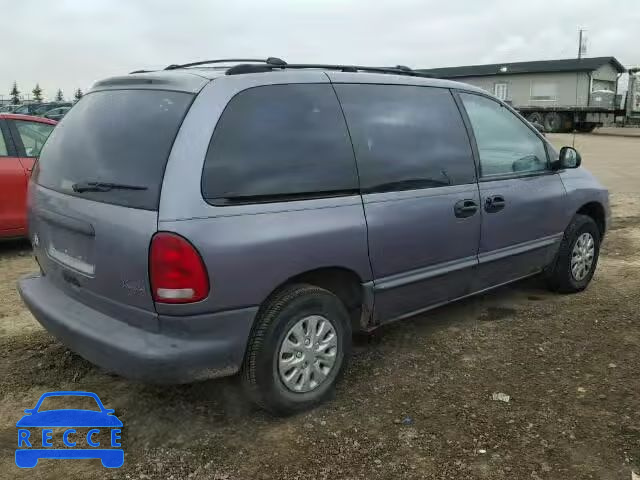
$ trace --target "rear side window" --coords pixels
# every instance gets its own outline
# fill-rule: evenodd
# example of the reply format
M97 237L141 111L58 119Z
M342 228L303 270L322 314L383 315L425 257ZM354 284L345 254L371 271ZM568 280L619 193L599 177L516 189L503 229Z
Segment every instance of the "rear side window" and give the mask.
M37 122L17 120L14 122L24 148L25 154L28 157L39 157L44 144L54 128L54 125Z
M8 156L8 150L5 141L4 137L4 133L1 129L0 132L0 156Z
M362 189L366 193L429 188L471 183L475 182L475 169L469 140L459 111L449 90L441 88L395 85L342 84L335 87L345 113L355 149Z
M97 201L137 208L154 210L158 208L160 190L166 163L176 135L193 97L188 93L156 90L118 90L94 92L84 96L69 112L54 130L42 151L35 180L42 186L66 193ZM139 187L135 189L117 188L97 190L85 187L80 193L74 186L92 184L97 182Z
M230 101L218 122L209 147L204 167L202 182L203 197L212 203L222 205L243 202L271 201L353 193L358 187L356 167L346 125L333 89L329 84L291 84L255 87L239 93Z

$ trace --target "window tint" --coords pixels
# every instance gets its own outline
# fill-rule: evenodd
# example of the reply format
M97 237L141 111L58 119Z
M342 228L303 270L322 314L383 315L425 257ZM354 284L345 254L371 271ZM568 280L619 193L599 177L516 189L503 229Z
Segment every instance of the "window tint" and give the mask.
M358 189L353 153L344 121L335 93L329 84L289 84L257 87L241 92L230 101L218 122L210 144L205 163L202 184L204 198L223 204L229 202L270 200L273 196L322 195Z
M86 95L65 115L64 120L54 130L41 155L36 172L36 180L42 186L96 201L152 210L158 207L160 189L166 163L176 135L193 96L187 93L156 90L116 90L96 92ZM139 190L115 189L104 192L74 192L73 185L90 182L102 182L138 186L144 188Z
M25 151L26 157L39 157L43 146L45 142L51 133L54 127L53 125L36 122L17 120L14 122L23 144Z
M497 102L482 96L462 93L461 97L473 128L480 157L481 174L485 176L532 172L546 170L548 164L545 146L538 136L518 118L506 108Z
M445 89L428 87L381 85L343 84L335 86L346 116L354 146L363 190L369 192L377 192L426 188L471 183L476 179L470 143L462 119L449 90Z

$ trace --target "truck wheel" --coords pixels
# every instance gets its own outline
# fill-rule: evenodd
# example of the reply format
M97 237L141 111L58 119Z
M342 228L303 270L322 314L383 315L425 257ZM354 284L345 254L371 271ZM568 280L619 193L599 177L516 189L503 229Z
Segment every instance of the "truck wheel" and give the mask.
M562 132L565 122L564 116L557 112L547 112L544 117L544 122L543 124L547 132L557 133Z
M544 116L539 112L533 112L527 116L527 120L532 123L537 123L541 125L544 125Z
M306 410L326 400L333 392L334 387L345 367L351 348L351 323L346 308L338 298L327 290L309 284L297 284L286 288L272 296L260 310L246 353L241 375L244 386L251 399L260 406L277 415L287 415Z
M599 255L600 241L600 232L594 220L589 216L577 214L573 219L565 231L555 262L548 274L548 284L551 290L562 293L575 293L584 290L591 281L596 268Z

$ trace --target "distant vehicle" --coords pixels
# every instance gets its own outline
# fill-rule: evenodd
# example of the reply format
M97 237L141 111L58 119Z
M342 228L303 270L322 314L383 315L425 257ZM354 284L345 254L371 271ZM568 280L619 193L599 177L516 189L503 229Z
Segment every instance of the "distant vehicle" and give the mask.
M62 119L67 112L71 109L71 105L67 107L63 107L55 108L46 112L46 113L42 115L45 118L58 121Z
M53 120L37 117L14 114L8 114L0 113L0 238L17 238L26 236L26 197L28 181L35 162L39 155L41 149L57 122Z
M73 104L70 102L48 102L44 103L32 103L20 105L13 113L26 115L41 116L50 110L61 107L71 107Z
M261 61L250 60L221 69L171 65L167 71L134 74L99 81L70 111L45 146L29 190L29 230L41 273L20 279L19 290L28 308L42 325L79 354L102 367L129 377L181 383L240 372L249 397L279 415L307 409L329 397L350 355L353 329L366 331L532 275L543 275L555 292L572 293L586 289L596 269L600 243L610 221L608 191L583 167L578 152L570 146L557 151L529 122L503 102L472 85L429 78L405 67L384 68L341 65L294 65L272 58Z
M18 106L12 113L14 113L22 115L35 115L35 112L37 108L42 104L40 103L26 103L28 104L23 104Z
M5 105L1 107L0 108L0 113L12 113L18 108L21 106L20 104L16 105L11 104L9 105Z
M43 116L51 110L53 109L65 107L71 107L73 103L67 102L50 102L44 103L39 105L38 107L34 109L33 115L39 116Z

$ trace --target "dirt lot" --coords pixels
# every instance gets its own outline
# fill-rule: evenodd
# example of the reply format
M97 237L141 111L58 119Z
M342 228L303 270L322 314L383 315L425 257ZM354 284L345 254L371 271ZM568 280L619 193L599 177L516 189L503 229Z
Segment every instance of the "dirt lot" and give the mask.
M167 478L171 479L350 478L630 479L632 469L640 470L640 255L640 138L624 138L578 135L576 145L583 154L584 162L612 191L614 225L606 239L598 271L588 291L568 297L548 293L537 280L527 281L388 327L357 343L355 357L333 401L313 412L288 419L275 419L245 404L233 379L176 387L157 387L135 384L104 373L65 349L37 324L23 306L15 290L15 280L35 267L26 244L0 244L0 478ZM98 461L41 461L34 470L18 470L12 461L17 437L15 422L45 391L66 389L95 391L124 423L125 466L119 470L105 470ZM511 395L509 403L491 400L494 391ZM551 140L560 145L571 142L570 136L556 135Z

